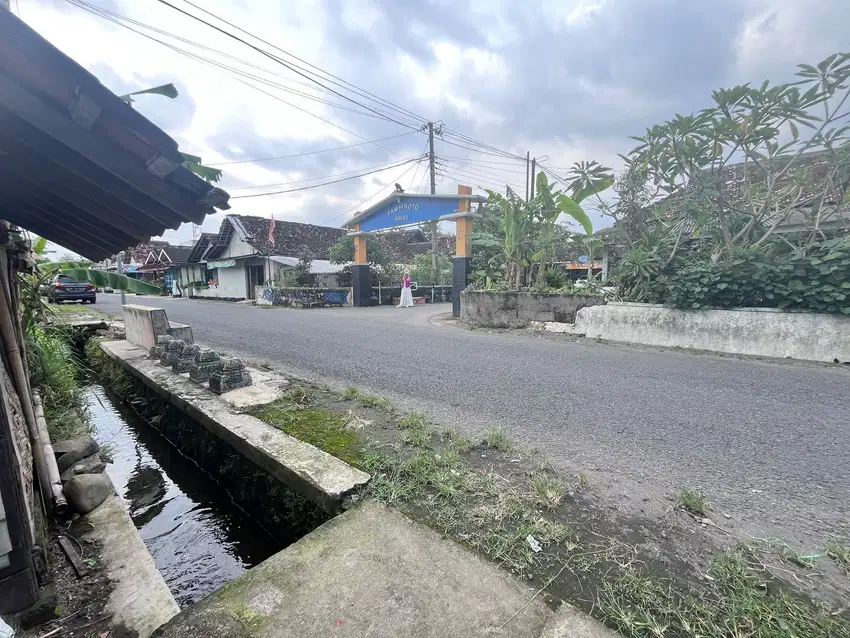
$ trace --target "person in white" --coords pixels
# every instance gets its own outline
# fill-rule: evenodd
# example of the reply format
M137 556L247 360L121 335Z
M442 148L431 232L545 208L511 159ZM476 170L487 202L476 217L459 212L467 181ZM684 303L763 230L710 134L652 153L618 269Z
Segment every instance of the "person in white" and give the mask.
M411 307L414 305L412 296L411 285L411 279L409 274L406 270L402 279L401 298L399 305L396 307Z

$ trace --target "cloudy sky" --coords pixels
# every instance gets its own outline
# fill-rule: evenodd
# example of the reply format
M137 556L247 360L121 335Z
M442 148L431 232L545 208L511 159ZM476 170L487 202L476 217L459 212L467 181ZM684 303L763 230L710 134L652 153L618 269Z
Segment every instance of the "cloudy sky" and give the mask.
M76 6L78 0L11 0L23 20L119 94L172 81L181 93L177 100L141 95L134 106L178 141L181 149L225 170L221 185L235 197L308 186L406 162L363 177L300 192L232 199L233 212L340 226L350 215L387 195L397 181L409 192L428 188L425 166L412 160L425 152L427 139L417 128L425 119L444 123L447 131L435 144L440 163L437 192L456 192L458 182L478 187L504 189L506 182L524 191L525 163L487 149L481 143L524 158L526 150L559 172L577 160L596 160L619 169L618 155L634 146L628 137L671 116L708 106L712 89L744 82L788 81L797 62L813 63L846 47L850 23L848 0L373 0L191 0L217 17L205 14L185 0L166 0L305 70L315 78L313 65L338 77L320 80L359 105L333 94L254 49L184 15L157 0L85 0L92 5L135 21L128 24L148 38ZM164 235L170 241L190 241L191 226ZM207 218L202 230L217 230L221 214ZM375 100L380 98L405 109L403 113ZM271 161L244 161L296 155ZM237 27L268 42L252 39Z

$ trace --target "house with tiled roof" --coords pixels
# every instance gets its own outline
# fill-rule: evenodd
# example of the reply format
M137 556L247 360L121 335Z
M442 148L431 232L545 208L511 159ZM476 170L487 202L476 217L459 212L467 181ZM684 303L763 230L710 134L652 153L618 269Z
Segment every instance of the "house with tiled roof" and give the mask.
M280 278L282 270L293 268L304 256L312 258L311 271L322 278L322 285L335 286L335 275L343 266L329 262L330 248L348 232L343 229L275 219L271 241L270 238L271 219L257 216L226 215L217 233L203 233L192 248L185 264L180 270L179 286L191 296L231 299L252 299L255 287Z

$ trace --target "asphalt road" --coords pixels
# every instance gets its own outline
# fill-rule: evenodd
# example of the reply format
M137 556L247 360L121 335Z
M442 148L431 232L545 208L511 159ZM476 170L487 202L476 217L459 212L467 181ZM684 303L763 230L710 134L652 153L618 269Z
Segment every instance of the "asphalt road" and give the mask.
M775 362L584 342L556 341L524 333L491 333L433 324L428 318L451 307L297 310L260 308L223 302L151 299L142 303L166 308L170 320L191 324L198 342L269 361L287 369L339 386L355 385L392 398L462 430L477 432L494 423L503 424L519 439L544 451L558 465L569 470L587 470L595 486L618 508L638 514L662 515L669 495L683 485L698 485L710 495L718 521L737 532L777 536L813 549L829 533L850 536L850 368ZM100 310L120 312L119 296L99 295Z

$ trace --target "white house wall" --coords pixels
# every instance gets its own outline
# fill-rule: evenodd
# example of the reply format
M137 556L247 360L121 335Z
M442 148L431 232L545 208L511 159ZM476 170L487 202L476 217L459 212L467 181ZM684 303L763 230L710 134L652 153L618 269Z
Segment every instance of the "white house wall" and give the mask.
M246 293L246 272L243 260L239 261L232 267L215 269L218 286L213 288L196 290L196 296L204 297L225 298L233 298L242 299L247 298Z

